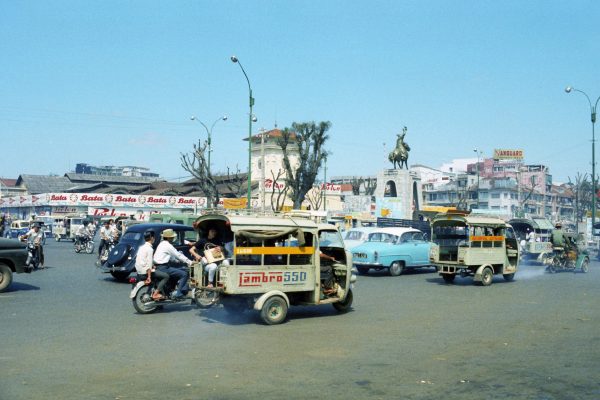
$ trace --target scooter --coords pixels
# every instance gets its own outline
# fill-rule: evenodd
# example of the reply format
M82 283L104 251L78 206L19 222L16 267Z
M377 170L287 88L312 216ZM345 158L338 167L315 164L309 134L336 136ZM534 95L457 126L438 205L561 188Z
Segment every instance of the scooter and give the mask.
M39 245L35 245L35 244L30 242L27 244L28 256L25 265L27 269L31 270L34 269L38 269L40 263L39 254Z
M163 289L168 294L165 299L155 300L152 297L159 280L152 280L150 284L146 283L147 275L136 274L131 276L129 281L132 285L132 289L129 296L136 311L141 314L150 314L165 305L175 304L190 301L191 305L195 303L198 307L203 308L209 307L215 303L213 298L218 292L194 288L182 297L175 297L177 285L177 281L170 277Z
M80 252L84 251L88 254L92 254L94 249L94 241L90 238L77 238L75 242L74 243L74 248L76 253L80 253Z

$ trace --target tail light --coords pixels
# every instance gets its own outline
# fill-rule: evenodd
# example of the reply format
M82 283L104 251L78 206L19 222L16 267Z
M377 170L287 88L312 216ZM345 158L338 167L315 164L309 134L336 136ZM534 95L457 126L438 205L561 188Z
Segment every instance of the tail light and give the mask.
M136 284L137 282L137 278L133 277L130 277L129 279L129 283L132 284Z

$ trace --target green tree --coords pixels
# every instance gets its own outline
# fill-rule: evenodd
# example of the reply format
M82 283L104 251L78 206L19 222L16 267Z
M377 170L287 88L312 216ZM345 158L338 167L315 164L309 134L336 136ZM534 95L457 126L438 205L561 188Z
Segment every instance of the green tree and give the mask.
M284 167L286 174L285 181L290 191L290 197L293 202L295 209L299 209L307 193L313 186L320 168L328 153L324 148L325 143L329 138L327 132L331 126L330 121L321 122L317 124L314 122L296 123L292 123L291 128L285 128L282 132L282 137L277 141L283 152L283 157ZM297 164L292 165L288 156L288 147L297 146L299 155Z

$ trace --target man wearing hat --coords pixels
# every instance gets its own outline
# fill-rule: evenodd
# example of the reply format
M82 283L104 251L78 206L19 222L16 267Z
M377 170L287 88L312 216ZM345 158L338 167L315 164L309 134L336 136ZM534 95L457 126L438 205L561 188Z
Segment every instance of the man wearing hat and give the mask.
M563 230L562 229L562 225L559 221L555 224L555 228L552 232L551 241L553 247L561 247L566 251L570 250L569 241L564 234Z
M177 249L171 244L177 235L172 229L165 229L162 233L162 240L155 251L153 261L159 271L166 272L170 276L178 280L177 291L174 297L183 297L187 290L187 282L189 277L189 273L183 269L176 266L175 263L183 263L191 266L192 261L177 251Z
M39 256L40 266L43 270L44 266L44 255L42 243L43 241L43 233L41 230L41 225L37 222L32 225L31 229L24 235L20 237L22 241L27 241L27 243L32 243L39 248Z

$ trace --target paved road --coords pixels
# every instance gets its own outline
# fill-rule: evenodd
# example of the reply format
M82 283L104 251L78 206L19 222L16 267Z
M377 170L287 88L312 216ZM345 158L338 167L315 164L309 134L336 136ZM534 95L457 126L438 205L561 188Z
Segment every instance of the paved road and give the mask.
M544 274L542 267L523 266L513 283L499 278L489 287L473 286L471 280L457 278L455 285L445 285L435 273L417 272L393 278L381 273L358 278L353 311L339 316L331 306L291 308L287 322L277 326L262 325L255 311L232 317L219 308L203 311L182 304L151 315L137 315L128 299L129 285L115 282L109 276L99 273L93 265L93 256L73 253L71 244L50 242L46 248L47 270L17 275L11 291L0 294L0 399L230 399L324 399L361 398L384 399L600 399L600 264L593 262L589 274Z

